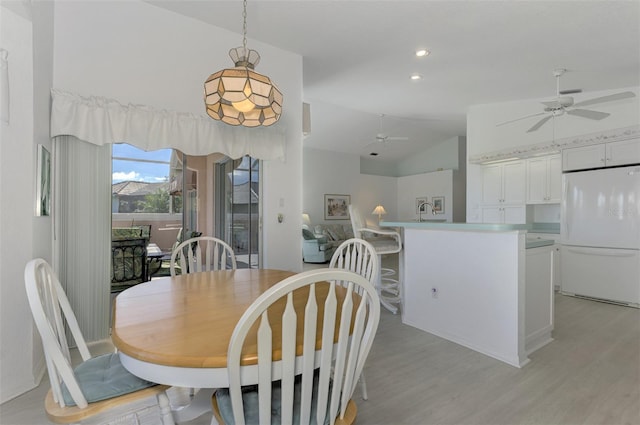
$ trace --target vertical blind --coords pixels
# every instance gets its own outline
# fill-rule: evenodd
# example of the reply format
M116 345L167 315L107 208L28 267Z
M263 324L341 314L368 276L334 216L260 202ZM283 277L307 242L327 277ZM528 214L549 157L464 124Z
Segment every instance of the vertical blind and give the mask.
M86 341L95 341L107 338L109 334L110 291L111 189L111 145L99 146L83 142L72 136L59 136L54 138L55 186L54 262L59 277L75 313Z

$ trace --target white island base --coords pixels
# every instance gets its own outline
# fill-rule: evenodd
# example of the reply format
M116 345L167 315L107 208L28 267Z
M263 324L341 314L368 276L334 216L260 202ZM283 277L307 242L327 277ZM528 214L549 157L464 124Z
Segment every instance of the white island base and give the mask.
M404 284L402 319L405 323L520 368L529 362L528 354L551 341L553 324L552 246L530 249L532 255L530 271L537 271L527 284L527 271L526 231L517 229L513 226L409 223L386 223L383 225L401 227L404 235L404 254L401 262Z

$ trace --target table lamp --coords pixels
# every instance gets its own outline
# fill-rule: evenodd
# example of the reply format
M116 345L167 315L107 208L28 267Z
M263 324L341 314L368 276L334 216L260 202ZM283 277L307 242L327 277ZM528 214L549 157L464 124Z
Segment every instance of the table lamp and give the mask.
M306 227L309 228L311 224L310 222L310 218L309 214L305 213L302 213L303 228L304 226L308 226Z
M374 215L378 215L378 224L380 224L382 214L383 215L387 213L382 205L377 205L373 211L372 214Z

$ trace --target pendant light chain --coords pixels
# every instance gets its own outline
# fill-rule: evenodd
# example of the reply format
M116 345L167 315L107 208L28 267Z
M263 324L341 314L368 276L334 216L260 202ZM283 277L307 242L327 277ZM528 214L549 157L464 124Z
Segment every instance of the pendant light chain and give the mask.
M243 3L243 47L246 52L247 38L246 40L247 28L247 0L244 0Z

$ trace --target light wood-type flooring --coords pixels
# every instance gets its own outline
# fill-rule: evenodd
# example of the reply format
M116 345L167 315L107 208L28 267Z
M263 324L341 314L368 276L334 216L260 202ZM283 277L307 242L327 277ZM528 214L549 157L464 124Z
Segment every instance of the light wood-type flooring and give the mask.
M519 369L453 343L402 324L400 316L395 316L383 309L380 326L365 369L370 399L363 402L359 386L354 394L358 407L357 424L372 424L600 424L605 425L640 424L640 310L558 295L555 306L556 327L553 342L534 353L529 364ZM43 411L43 400L48 387L46 378L38 388L0 406L0 425L48 424ZM210 424L210 414L191 421L190 425ZM107 345L92 352L107 350Z

